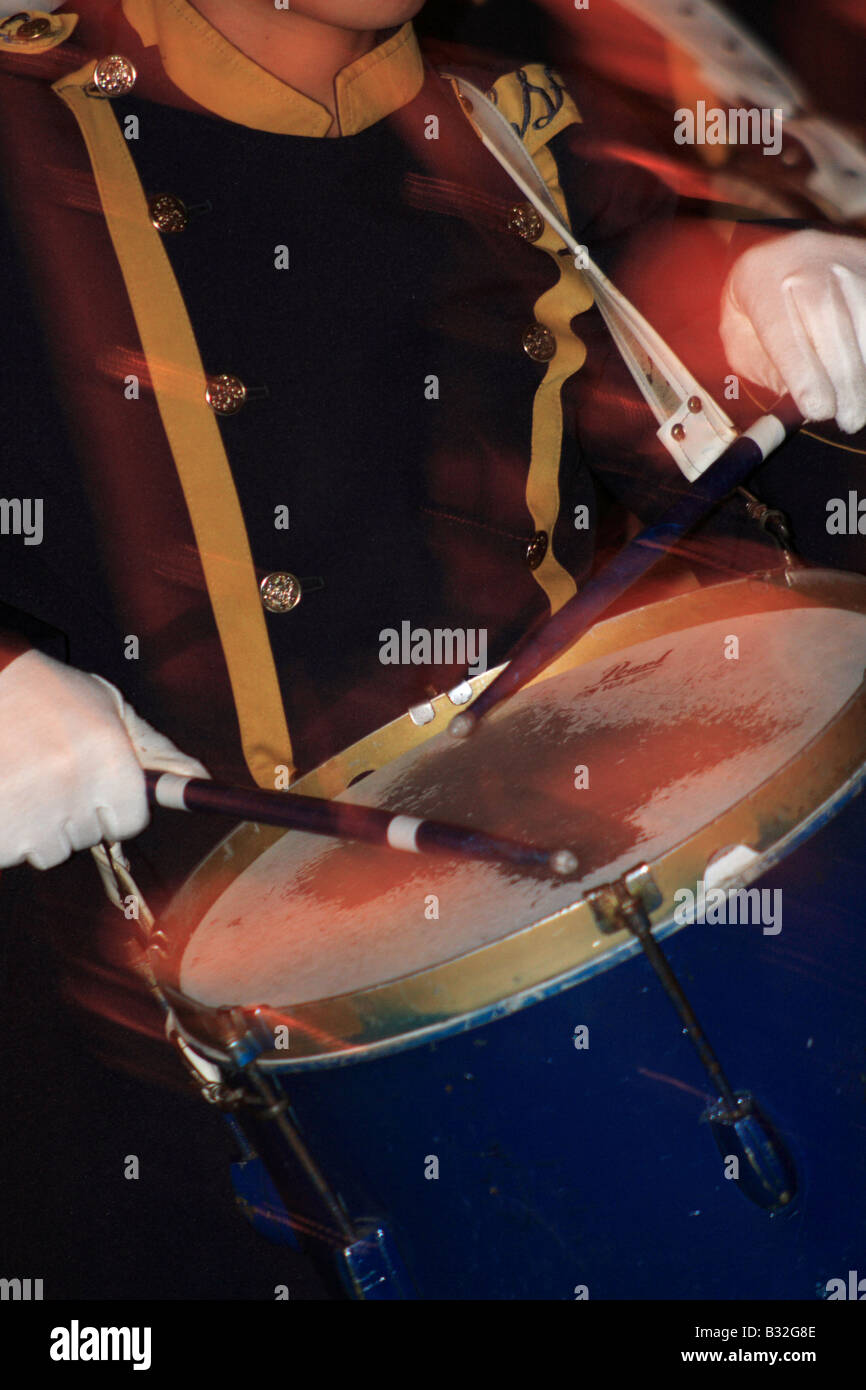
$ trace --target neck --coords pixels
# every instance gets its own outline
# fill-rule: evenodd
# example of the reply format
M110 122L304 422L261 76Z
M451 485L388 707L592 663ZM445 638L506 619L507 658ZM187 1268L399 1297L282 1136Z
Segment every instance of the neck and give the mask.
M334 81L339 71L375 47L376 31L353 30L333 25L286 10L264 5L260 0L188 0L197 11L235 47L261 67L291 87L323 105L336 116ZM336 121L329 134L337 135Z

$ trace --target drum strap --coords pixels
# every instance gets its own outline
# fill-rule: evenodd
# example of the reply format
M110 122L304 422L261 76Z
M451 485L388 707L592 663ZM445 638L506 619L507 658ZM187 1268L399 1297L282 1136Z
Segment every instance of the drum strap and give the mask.
M635 382L659 422L658 437L690 483L697 479L737 436L730 417L701 386L659 334L591 259L587 248L579 243L565 222L541 172L516 130L488 96L462 76L443 70L442 75L449 79L465 114L479 138L575 258L575 265L592 287L596 303Z

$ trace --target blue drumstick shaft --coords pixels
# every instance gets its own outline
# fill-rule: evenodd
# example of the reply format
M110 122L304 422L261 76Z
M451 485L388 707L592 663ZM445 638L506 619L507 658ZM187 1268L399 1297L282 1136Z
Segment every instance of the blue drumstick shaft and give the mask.
M170 773L144 772L149 803L177 810L215 813L233 819L271 824L318 835L366 842L419 854L447 854L461 857L497 861L517 868L543 868L561 877L575 872L578 863L568 850L551 851L444 822L416 818L383 809L298 794L232 786L208 780L184 777Z
M766 457L805 422L790 396L785 396L776 406L730 444L656 524L648 526L635 536L606 567L552 617L526 634L515 645L502 672L475 699L470 707L453 718L448 730L456 738L466 738L490 711L516 692L587 632L616 599L652 568L673 546L758 467Z

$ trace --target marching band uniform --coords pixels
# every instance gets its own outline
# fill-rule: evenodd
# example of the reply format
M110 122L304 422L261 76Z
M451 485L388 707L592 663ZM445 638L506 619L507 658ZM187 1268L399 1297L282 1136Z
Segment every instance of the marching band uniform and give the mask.
M42 536L0 535L5 665L0 672L0 727L14 730L36 687L81 729L111 707L139 760L273 786L277 771L301 772L463 676L461 669L381 664L381 632L401 626L487 630L491 666L532 620L562 606L597 564L595 540L623 507L651 521L684 487L608 338L580 272L476 139L450 80L427 64L408 24L336 77L337 138L329 138L331 113L248 61L182 0L84 0L74 9L20 11L0 25L0 125L9 213L0 251L3 298L20 331L1 400L6 501L42 500ZM686 298L665 292L650 267L679 254L670 192L646 171L619 165L603 152L618 117L588 101L580 108L551 69L533 64L514 71L468 69L517 129L579 237L684 356L705 319L707 387L719 397L726 369L717 339L718 294L735 252L714 235L692 234ZM687 550L710 578L767 564L768 549L739 502L731 503ZM160 862L144 889L166 896L219 832L189 819L182 838L164 815L135 844L135 858ZM88 935L91 913L81 857L63 868L46 895L68 882L62 932L75 942ZM75 702L52 660L76 667ZM41 882L23 904L32 922ZM130 761L114 740L103 757ZM129 824L146 814L130 796Z
M27 642L111 682L133 751L168 736L178 768L274 787L463 677L463 668L382 664L383 634L398 629L485 630L491 666L532 620L559 608L592 571L596 536L623 508L652 521L684 487L595 309L588 286L559 242L478 141L450 79L427 63L408 24L336 76L336 116L249 61L183 0L86 0L79 10L20 11L0 23L0 123L10 215L0 258L4 299L21 330L2 401L7 516L38 498L44 534L0 536L7 664ZM730 248L707 226L679 228L670 191L645 170L610 157L628 125L586 82L583 112L550 67L487 70L475 64L465 74L493 94L580 237L720 400L727 370L718 338L718 294L733 261L725 302L726 345L777 390L784 383L753 334L753 318L785 319L786 302L771 300L773 264L787 256L801 314L824 333L838 391L859 380L822 315L831 265L824 245L801 276L797 237L755 264L739 252L768 233L740 228ZM724 506L683 549L704 577L766 567L769 552L739 498ZM87 843L92 817L64 840L63 801L33 800L51 822L50 843L27 855L24 816L9 817L0 862L52 864ZM6 778L28 799L27 759L14 735L24 675L2 684L6 700ZM830 239L854 294L862 282L862 244ZM127 835L146 819L140 788L125 791ZM788 354L802 385L805 355L798 342ZM745 425L753 409L747 398L729 409ZM131 727L129 706L148 722L143 740ZM173 857L177 836L151 831Z
M589 466L630 509L651 517L681 484L622 379L579 273L477 142L447 80L426 66L409 25L338 77L340 139L326 139L330 114L247 61L181 0L125 0L7 21L0 46L0 85L11 200L27 261L6 277L28 325L23 283L33 283L53 360L48 367L38 335L26 339L21 383L8 401L6 490L44 498L45 536L40 546L19 545L3 591L7 604L65 634L71 664L106 675L149 720L220 775L273 785L275 766L306 768L463 674L379 663L380 632L408 620L413 626L488 629L491 664L533 617L560 605L591 570L600 503ZM627 270L655 223L670 230L671 199L652 177L592 158L596 129L549 70L532 67L486 79L567 201L573 224L600 262ZM47 384L56 373L66 428ZM727 529L751 535L742 508ZM3 258L9 271L19 255L12 243Z

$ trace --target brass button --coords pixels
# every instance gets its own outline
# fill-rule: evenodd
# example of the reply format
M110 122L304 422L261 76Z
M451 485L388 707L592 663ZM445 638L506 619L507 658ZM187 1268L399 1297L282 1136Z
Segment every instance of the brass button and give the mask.
M163 193L150 198L148 202L148 212L153 226L162 234L175 234L184 231L189 222L189 212L182 199L173 194Z
M131 91L137 79L137 73L133 64L121 55L110 55L96 62L93 75L93 85L99 94L108 98L124 95Z
M542 562L547 552L549 539L546 531L537 531L525 547L524 556L525 561L531 571L537 569Z
M238 377L230 374L220 374L209 378L206 394L207 402L217 415L233 415L241 409L247 398L247 389Z
M529 242L534 242L542 235L544 228L544 221L534 206L530 203L520 203L514 205L509 211L506 223L507 230Z
M47 17L30 18L25 16L25 22L21 24L15 35L15 39L28 40L38 38L51 31L52 26L50 21Z
M276 572L266 576L261 582L260 591L264 607L269 611L275 613L284 613L290 611L300 603L302 594L301 583L295 576L287 572Z
M557 347L555 336L549 328L542 324L536 322L524 331L522 342L523 349L531 359L537 362L548 362L554 357Z

